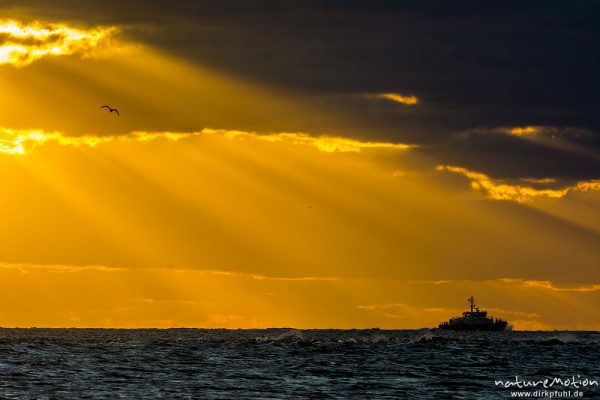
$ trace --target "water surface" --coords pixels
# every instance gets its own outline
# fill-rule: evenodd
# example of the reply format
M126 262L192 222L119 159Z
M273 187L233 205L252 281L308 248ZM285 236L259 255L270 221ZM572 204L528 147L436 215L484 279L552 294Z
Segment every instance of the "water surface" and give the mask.
M431 399L435 398L498 399L511 398L512 389L495 386L495 380L515 380L515 375L532 380L577 377L600 380L600 332L456 332L421 330L299 330L291 329L239 330L177 329L164 330L56 329L34 329L0 329L0 398L73 399L139 398L198 399L283 399L306 398L339 399ZM597 386L581 387L585 398L600 398L600 390ZM552 387L548 392L564 388Z

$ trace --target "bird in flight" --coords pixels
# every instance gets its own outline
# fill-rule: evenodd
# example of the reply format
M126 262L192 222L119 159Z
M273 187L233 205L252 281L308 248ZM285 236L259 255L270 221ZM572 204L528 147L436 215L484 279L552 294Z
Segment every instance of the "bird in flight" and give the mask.
M118 109L114 108L111 108L111 107L107 105L104 105L99 108L106 108L110 113L115 112L116 112L117 115L120 116Z

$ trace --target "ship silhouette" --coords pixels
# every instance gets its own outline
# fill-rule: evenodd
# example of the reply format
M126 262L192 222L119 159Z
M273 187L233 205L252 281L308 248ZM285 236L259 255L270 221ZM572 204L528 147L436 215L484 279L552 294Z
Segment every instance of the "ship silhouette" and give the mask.
M457 317L449 319L447 322L443 322L439 324L439 329L461 331L503 331L507 325L507 321L501 319L497 319L487 316L487 311L482 311L477 307L475 298L472 296L467 299L470 305L470 311L466 311L462 313L462 317Z

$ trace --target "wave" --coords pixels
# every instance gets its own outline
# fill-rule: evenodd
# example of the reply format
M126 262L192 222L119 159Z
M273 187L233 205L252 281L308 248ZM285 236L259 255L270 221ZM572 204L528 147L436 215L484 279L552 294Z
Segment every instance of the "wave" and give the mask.
M161 345L176 342L195 346L200 344L217 345L257 344L309 346L336 345L358 346L367 345L376 346L399 345L431 345L461 343L496 343L518 345L527 343L546 345L559 345L600 344L600 332L568 331L515 331L493 332L457 332L426 328L414 330L351 329L347 330L335 329L312 329L306 330L287 328L236 330L220 329L42 329L35 328L27 329L14 329L0 328L0 344L26 343L30 345L41 345L71 343L91 344L95 343L120 345L132 343Z

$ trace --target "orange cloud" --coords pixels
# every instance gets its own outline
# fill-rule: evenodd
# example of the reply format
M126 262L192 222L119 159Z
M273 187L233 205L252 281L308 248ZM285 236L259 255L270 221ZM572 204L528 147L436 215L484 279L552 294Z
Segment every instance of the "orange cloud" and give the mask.
M510 134L516 136L523 136L535 134L539 132L541 128L534 126L526 126L524 127L516 127L510 128L506 131Z
M593 180L589 181L584 181L580 182L575 185L575 190L582 191L580 192L595 191L600 191L600 180Z
M556 179L552 178L521 178L520 181L536 184L546 184L555 183L556 181Z
M357 309L375 313L385 318L414 320L416 319L427 318L431 320L443 320L448 315L460 312L460 310L447 308L435 307L417 307L402 303L388 303L384 304L361 304L357 305Z
M251 136L263 140L275 142L281 142L287 140L297 145L305 145L312 146L323 152L353 152L357 153L369 149L398 149L402 150L417 147L414 145L400 143L365 141L360 141L347 138L327 136L312 136L306 133L281 133L262 135L250 132L215 130L205 129L203 132L215 134L221 134L230 137L238 137Z
M460 293L467 295L474 289L485 294L484 308L494 316L506 318L515 329L590 329L589 321L597 321L597 309L593 307L600 289L597 283L571 285L567 286L550 281L505 278L484 280L449 280L446 285L438 285L436 281L409 282L395 279L299 276L295 278L221 270L196 270L189 268L146 268L0 263L0 277L6 284L0 298L3 303L14 305L0 314L0 323L5 326L58 326L99 327L209 327L246 328L280 326L293 326L301 328L328 327L356 328L377 326L390 329L432 327L464 310Z
M116 141L133 141L146 142L161 139L175 141L199 135L215 135L233 139L244 139L249 138L271 142L289 142L295 145L302 145L315 147L320 151L329 153L334 152L359 152L370 149L390 149L401 150L416 147L412 145L400 143L361 141L342 137L320 136L312 136L306 133L283 133L261 134L253 132L238 131L232 130L206 129L195 132L150 132L138 131L123 135L97 135L67 136L59 132L46 132L42 130L19 130L0 127L0 153L13 154L24 154L36 146L48 143L55 143L65 146L83 146L94 147L100 144Z
M420 101L417 97L412 95L408 96L402 95L397 93L393 93L380 93L375 95L376 98L389 100L395 102L410 106L415 105Z
M39 272L68 273L74 273L87 271L104 272L124 271L126 268L116 267L112 267L100 265L78 266L55 264L44 265L32 264L18 264L0 262L0 269L10 269L17 270L23 273Z
M114 27L101 27L89 29L79 29L56 23L35 22L27 24L12 20L0 21L0 64L10 64L18 67L25 66L39 59L50 56L55 56L77 54L89 55L95 49L104 44L109 37L118 30Z
M574 185L558 189L538 189L528 186L504 183L494 179L482 173L473 171L463 167L446 165L438 165L435 170L442 171L446 171L463 175L471 180L471 187L475 190L480 190L486 193L489 198L496 200L508 200L520 202L529 202L537 198L561 198L567 195L571 191L583 191L600 190L600 180L582 181ZM546 182L554 182L549 180L543 180ZM541 183L540 180L535 183Z
M343 279L339 277L315 276L309 276L291 277L275 276L218 270L197 269L185 268L136 268L135 270L140 271L157 272L190 273L230 278L241 278L262 281L303 282L330 282ZM6 263L0 262L0 269L10 269L17 270L23 273L41 272L46 273L72 273L87 272L91 271L96 272L121 272L131 270L127 268L100 265L78 266L55 264L37 264L15 263Z
M504 278L499 280L506 283L515 283L519 284L524 287L533 288L541 288L559 292L591 292L600 291L600 284L594 284L582 286L578 286L562 287L556 286L553 282L546 280L528 280L509 278Z

